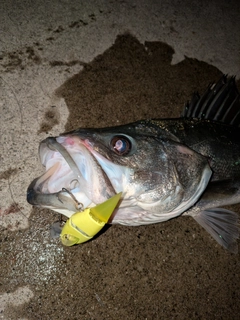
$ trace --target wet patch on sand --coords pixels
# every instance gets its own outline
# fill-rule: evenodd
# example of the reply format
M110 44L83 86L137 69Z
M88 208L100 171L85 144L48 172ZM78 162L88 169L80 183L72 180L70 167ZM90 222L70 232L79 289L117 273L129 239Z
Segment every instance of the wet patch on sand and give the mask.
M58 110L56 106L52 106L48 108L45 113L43 122L41 123L40 128L38 131L38 134L42 132L48 133L55 125L59 124L60 119L60 115Z

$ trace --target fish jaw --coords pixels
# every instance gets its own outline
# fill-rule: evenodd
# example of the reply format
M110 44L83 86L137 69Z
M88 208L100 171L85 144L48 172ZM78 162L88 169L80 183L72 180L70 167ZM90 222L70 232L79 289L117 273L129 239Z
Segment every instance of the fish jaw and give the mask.
M123 192L124 192L124 196L125 198L129 198L130 197L136 193L136 189L132 190L131 185L131 179L133 175L134 177L134 170L126 166L115 164L111 161L109 160L94 149L93 145L87 138L84 142L84 144L94 157L95 158L102 169L108 177L116 193Z

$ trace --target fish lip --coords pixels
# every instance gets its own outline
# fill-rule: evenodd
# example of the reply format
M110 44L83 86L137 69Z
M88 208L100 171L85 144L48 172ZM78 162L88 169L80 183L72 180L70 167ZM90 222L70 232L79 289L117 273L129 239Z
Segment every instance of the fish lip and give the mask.
M58 151L68 164L70 168L75 174L80 180L82 175L76 163L67 150L61 143L59 143L55 137L50 137L46 139L41 143L45 143L47 147L51 150L56 151Z
M78 205L80 204L70 197L68 193L63 190L59 191L60 192L46 194L40 193L35 190L34 191L34 186L37 179L35 179L30 185L27 190L27 199L28 203L32 205L41 207L43 202L44 202L44 208L48 208L62 213L68 217L69 217L74 213L77 211L81 210Z
M27 202L32 205L38 205L38 202L36 201L36 197L38 193L37 192L34 188L34 185L35 187L37 180L40 178L35 178L30 184L27 189Z
M63 188L63 189L57 192L51 193L43 193L38 191L33 187L35 187L37 182L41 177L41 176L37 178L36 178L32 181L27 189L27 202L32 205L35 206L40 206L41 208L43 201L44 203L44 208L48 208L57 211L61 210L61 212L67 216L70 216L77 211L82 210L83 205L79 202L77 200L72 193L67 190Z

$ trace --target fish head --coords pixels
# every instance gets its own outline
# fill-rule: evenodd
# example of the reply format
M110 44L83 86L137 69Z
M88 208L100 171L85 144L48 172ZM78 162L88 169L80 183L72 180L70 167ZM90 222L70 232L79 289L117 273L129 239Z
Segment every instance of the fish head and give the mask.
M40 177L34 180L29 186L27 199L31 204L49 208L62 213L69 217L80 208L84 209L103 202L117 193L122 192L122 198L119 205L112 217L111 222L136 225L158 222L169 219L180 214L193 205L199 198L206 187L211 176L211 171L206 158L180 143L177 138L165 130L151 127L148 122L140 121L135 123L123 126L98 129L79 129L59 136L55 138L48 138L41 142L39 149L40 158L42 163L46 168L46 172Z

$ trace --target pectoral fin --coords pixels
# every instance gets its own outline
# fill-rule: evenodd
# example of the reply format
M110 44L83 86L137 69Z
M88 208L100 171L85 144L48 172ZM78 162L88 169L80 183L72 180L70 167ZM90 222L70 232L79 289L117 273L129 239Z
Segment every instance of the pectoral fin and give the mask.
M240 234L239 219L239 215L232 211L219 207L240 203L240 180L227 180L225 181L219 181L210 183L200 200L190 209L183 214L192 216L203 228L210 233L213 238L221 245L232 253L237 253L238 249L237 240Z
M193 217L205 230L209 232L212 237L222 246L231 252L236 254L238 251L238 247L237 240L239 237L238 214L232 211L226 209L218 208L213 208L215 209L210 209L202 211L198 214Z

